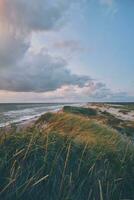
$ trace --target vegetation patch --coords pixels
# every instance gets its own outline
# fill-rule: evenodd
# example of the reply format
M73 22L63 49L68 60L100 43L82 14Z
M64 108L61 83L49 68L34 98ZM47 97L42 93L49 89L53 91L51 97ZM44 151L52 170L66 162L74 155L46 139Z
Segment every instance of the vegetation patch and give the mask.
M123 138L119 133L108 127L97 123L91 119L83 117L83 115L76 115L68 113L57 113L53 114L47 113L40 118L32 128L19 132L12 131L11 133L6 132L0 136L0 199L5 200L44 200L83 200L81 199L90 200L100 200L104 199L108 200L129 199L134 199L134 192L133 188L134 182L134 148L130 141ZM47 122L47 128L38 128Z
M63 109L64 112L69 113L81 115L89 117L89 116L93 116L97 115L97 111L95 109L89 108L78 107L70 106L64 106Z

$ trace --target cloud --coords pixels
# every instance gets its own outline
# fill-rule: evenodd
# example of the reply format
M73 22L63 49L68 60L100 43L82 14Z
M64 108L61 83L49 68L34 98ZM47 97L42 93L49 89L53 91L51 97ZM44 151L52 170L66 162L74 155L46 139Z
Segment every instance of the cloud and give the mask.
M100 82L95 82L92 80L89 81L91 82L86 83L83 85L64 85L52 92L51 91L45 92L42 96L45 98L43 99L48 99L52 101L52 100L56 100L60 101L61 100L65 101L84 102L92 101L94 99L95 101L99 101L107 96L103 94L104 89L108 91L108 88L107 90L106 85ZM99 91L99 94L102 94L102 96L97 96L97 91ZM111 90L110 93L111 95Z
M77 52L75 51L79 52L87 50L86 48L82 47L82 46L79 41L73 40L63 40L61 41L55 42L53 46L56 48L63 50L67 49L68 50L71 52Z
M44 93L44 99L48 99L47 98L52 101L52 100L56 100L60 101L61 98L63 101L85 102L95 101L98 102L104 102L102 101L110 102L114 101L115 102L130 101L134 101L134 95L131 95L126 92L117 91L113 91L107 87L107 85L103 83L99 82L90 81L90 83L83 85L85 86L71 85L66 85L59 88L53 92L50 92Z
M63 85L71 85L69 84L82 86L88 82L91 81L90 77L86 76L79 76L75 74L72 74L67 68L67 62L61 58L55 58L49 55L41 53L34 55L29 53L29 54L25 56L25 58L22 63L16 66L10 68L6 68L2 70L1 69L0 78L0 90L4 90L22 92L29 92L33 91L38 92L52 91L55 90Z
M105 86L104 85L103 83L96 83L91 80L87 82L89 83L84 83L85 81L84 82L79 84L77 80L76 83L72 84L71 85L71 81L70 84L60 85L62 86L58 88L53 91L49 91L51 90L45 92L37 93L35 91L31 92L16 92L8 91L8 93L5 91L0 91L1 101L4 100L2 101L6 100L6 102L11 101L15 101L21 102L22 100L26 102L49 102L62 102L60 101L67 102L79 102L81 101L86 102L92 100L92 97L95 92L98 89L101 93L101 89Z
M0 9L0 17L4 23L5 24L14 29L20 30L23 31L35 31L50 30L54 28L58 25L59 25L59 20L61 20L64 18L65 12L69 7L74 0L73 1L69 0L68 1L54 0L27 0L1 0Z
M60 25L62 25L62 21L66 17L66 12L70 6L74 2L79 2L74 0L63 1L59 0L28 0L30 1L22 0L1 0L0 5L0 26L3 31L1 32L0 37L2 44L0 48L0 90L14 91L19 92L40 92L53 91L65 85L74 85L83 86L85 83L90 81L90 77L84 76L79 76L70 72L67 68L67 62L61 58L55 58L49 55L45 54L41 52L35 55L29 53L30 45L30 40L32 32L46 31L53 30ZM66 41L64 44L67 48L76 49L79 45L75 42Z
M29 42L24 40L25 39L21 37L17 37L14 33L10 32L2 32L1 30L0 35L0 67L1 68L14 65L15 64L23 57L29 47Z
M18 60L21 60L30 47L30 43L31 35L34 32L45 31L50 31L54 30L62 25L63 25L63 21L65 20L67 11L71 5L75 0L71 1L71 0L66 1L56 0L27 0L1 0L0 3L0 39L1 43L0 48L0 68L3 67L8 67L14 65L15 65Z
M114 92L109 89L104 83L89 81L91 82L82 86L78 85L64 85L57 89L53 91L49 91L40 93L32 92L24 92L0 91L1 102L22 102L22 100L25 102L90 102L94 101L98 102L105 101L109 102L116 101L114 102L129 101L134 101L134 96L129 94L125 92Z
M29 0L0 0L0 39L1 43L0 48L0 90L5 92L0 92L0 96L5 98L8 96L10 100L20 99L21 102L24 99L38 100L45 101L43 100L54 101L58 100L71 101L86 101L95 100L99 101L104 100L134 99L134 98L123 92L112 92L104 83L97 83L88 76L80 76L76 74L72 74L68 67L69 63L60 57L56 57L46 54L42 51L37 54L30 53L30 40L33 32L37 34L42 31L53 31L62 26L68 13L67 12L73 2L79 2L76 0ZM58 42L54 43L54 47L58 48L62 51L66 49L65 54L67 54L67 51L72 52L84 51L85 50L78 41L68 40ZM101 3L109 6L113 5L113 0L101 0Z

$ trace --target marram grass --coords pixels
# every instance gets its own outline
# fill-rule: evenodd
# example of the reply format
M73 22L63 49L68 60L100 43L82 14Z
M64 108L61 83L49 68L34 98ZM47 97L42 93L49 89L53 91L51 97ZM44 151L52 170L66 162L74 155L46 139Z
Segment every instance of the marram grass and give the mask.
M117 132L109 127L103 126L93 121L82 116L66 113L56 113L58 114L47 113L38 120L33 128L18 132L5 133L0 135L0 199L3 200L82 200L109 200L130 199L134 199L134 149L133 145L129 140L125 139Z

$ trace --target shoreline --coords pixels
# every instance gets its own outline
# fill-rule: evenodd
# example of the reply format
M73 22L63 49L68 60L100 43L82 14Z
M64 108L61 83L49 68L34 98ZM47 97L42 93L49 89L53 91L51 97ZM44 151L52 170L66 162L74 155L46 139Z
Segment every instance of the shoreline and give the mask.
M9 131L9 133L12 129L16 128L15 129L16 132L20 131L25 130L28 128L32 128L37 120L43 115L48 112L44 112L42 113L37 116L35 116L31 118L16 122L12 122L8 124L4 124L6 125L0 127L0 133L4 131L4 132ZM49 112L53 113L57 113L62 111L63 107L62 108L50 111Z
M5 125L3 122L3 125L0 125L0 130L6 128L6 127L11 128L13 127L11 126L23 126L24 124L24 126L32 123L39 119L41 116L48 112L48 111L44 112L43 112L35 116L31 116L31 117L25 119L19 120L14 121L5 123ZM60 111L62 108L58 109L57 109L49 111L50 112L54 113Z
M9 132L13 130L14 128L16 132L20 131L25 130L28 128L32 128L32 126L33 126L35 122L39 117L37 118L35 118L19 122L17 122L11 123L2 127L0 127L0 134L3 132L9 131Z
M34 115L28 118L29 117L25 117L25 118L21 120L17 120L10 122L4 123L0 125L0 131L5 129L8 130L12 129L14 127L18 128L16 129L21 129L19 128L23 129L31 127L31 126L35 124L33 123L37 120L43 115L48 112L56 113L57 112L61 111L63 109L64 105L60 108L54 109L55 110L46 111L36 115ZM82 107L86 105L86 103L84 104L75 104L75 106L82 106Z

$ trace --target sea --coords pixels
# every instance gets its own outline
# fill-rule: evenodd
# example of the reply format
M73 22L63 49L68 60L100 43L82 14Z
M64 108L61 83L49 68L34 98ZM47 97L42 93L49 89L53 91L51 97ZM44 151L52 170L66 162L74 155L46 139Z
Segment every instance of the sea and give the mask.
M31 120L35 118L37 118L43 114L47 112L55 112L59 110L65 105L71 105L73 104L57 103L0 103L0 127L2 127L6 126L10 124L19 123L29 120Z

